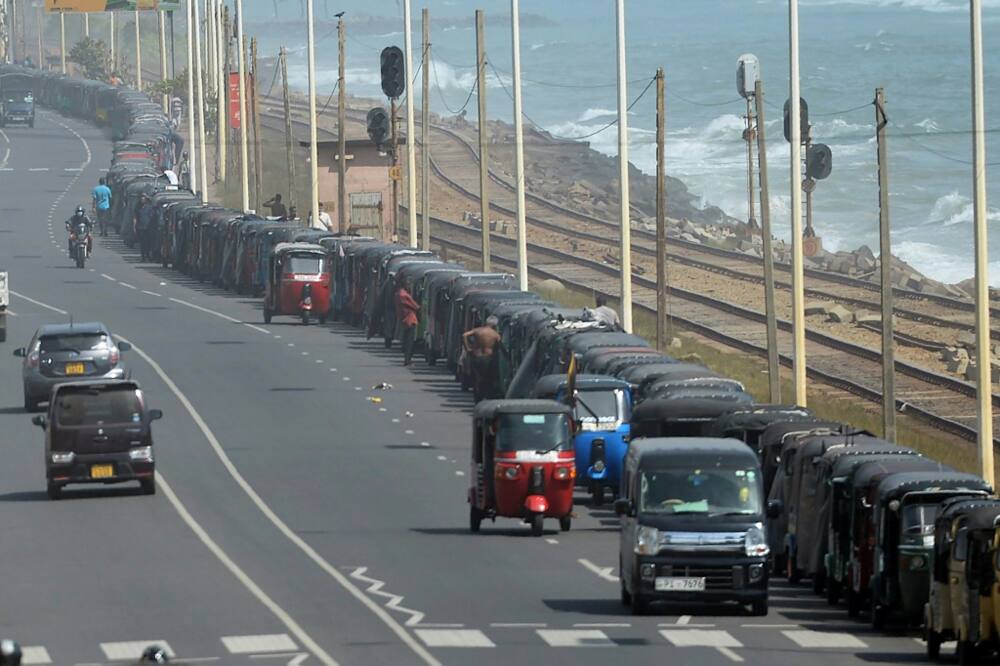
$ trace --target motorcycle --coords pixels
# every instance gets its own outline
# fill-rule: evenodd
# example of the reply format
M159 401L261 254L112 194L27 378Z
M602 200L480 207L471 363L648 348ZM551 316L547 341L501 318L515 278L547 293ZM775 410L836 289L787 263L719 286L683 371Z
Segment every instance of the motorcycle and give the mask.
M77 268L84 268L86 260L89 255L90 235L85 224L79 223L74 226L71 232L70 238L71 256L75 261Z

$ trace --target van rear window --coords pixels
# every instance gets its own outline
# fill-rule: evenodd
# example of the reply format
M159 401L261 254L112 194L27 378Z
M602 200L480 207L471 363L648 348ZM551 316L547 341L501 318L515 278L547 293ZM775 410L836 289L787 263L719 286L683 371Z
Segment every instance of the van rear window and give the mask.
M68 351L82 352L107 348L108 343L106 335L97 333L77 334L42 336L40 340L40 351L46 353L54 353Z
M138 396L134 389L117 389L113 390L77 390L60 392L56 405L56 421L60 426L71 427L103 425L141 422L142 406Z

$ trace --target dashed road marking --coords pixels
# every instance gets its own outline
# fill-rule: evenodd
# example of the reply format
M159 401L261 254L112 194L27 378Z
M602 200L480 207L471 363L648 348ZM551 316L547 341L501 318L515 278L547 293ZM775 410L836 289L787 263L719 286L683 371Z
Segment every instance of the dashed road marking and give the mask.
M416 629L415 633L428 647L435 648L492 648L496 645L482 632L478 630L440 629Z
M34 304L38 306L57 313L66 316L69 314L67 311L54 307L42 302L33 299L23 295L15 291L10 291L10 293L17 297Z
M33 168L29 168L28 171L31 172L45 172L49 171L49 167L35 167Z
M101 273L101 277L102 277L110 281L115 281L117 280L113 277L104 273Z
M52 661L48 652L44 646L22 646L22 655L21 664L26 665L38 665L51 664Z
M269 334L269 331L261 327L248 323L244 322L244 326L261 333L265 334Z
M836 648L859 649L867 648L867 644L851 634L840 632L829 632L806 630L785 630L780 632L801 647L806 648Z
M248 635L236 636L224 636L220 639L228 651L232 654L242 654L272 652L286 652L298 650L298 645L286 634L279 634Z
M229 316L195 304L176 298L170 297L169 300L176 303L198 310L234 323L244 323L239 320Z
M621 623L610 622L606 623L574 623L573 627L580 628L628 628L632 626L631 623Z
M526 622L522 623L514 622L494 622L489 625L490 627L499 628L543 628L547 627L547 623L542 623Z
M162 295L160 294L152 291L146 290L142 290L142 293L152 296L156 297L160 297Z
M167 642L161 639L152 639L148 640L111 642L104 642L99 644L107 659L112 660L129 660L133 661L138 660L145 648L154 644L160 646L170 658L176 656Z
M557 545L559 543L557 539L551 538L547 538L545 539L546 543L553 545Z
M121 286L134 290L138 289L135 286L125 282L121 281L118 282Z
M611 641L603 631L596 629L558 630L540 629L535 632L551 647L614 647L615 643Z
M742 647L742 643L726 631L682 628L673 630L665 629L660 631L661 635L672 644L677 647L709 647L715 649L732 661L737 662L744 661L742 657L733 651L733 648Z

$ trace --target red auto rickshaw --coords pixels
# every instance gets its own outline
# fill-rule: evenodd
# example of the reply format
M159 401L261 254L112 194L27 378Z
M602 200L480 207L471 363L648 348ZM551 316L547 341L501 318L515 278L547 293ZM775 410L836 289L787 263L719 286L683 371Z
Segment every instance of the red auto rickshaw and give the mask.
M506 399L480 401L474 411L471 472L472 484L468 493L470 508L470 531L479 532L482 520L488 518L494 521L497 516L519 518L530 525L533 536L541 536L545 517L558 518L561 531L569 531L571 524L575 470L572 411L568 405L551 400Z
M263 305L265 323L270 323L273 316L278 315L299 316L305 326L314 315L321 323L325 323L329 312L330 280L326 265L326 250L318 244L306 243L279 243L274 248L269 258L267 280Z

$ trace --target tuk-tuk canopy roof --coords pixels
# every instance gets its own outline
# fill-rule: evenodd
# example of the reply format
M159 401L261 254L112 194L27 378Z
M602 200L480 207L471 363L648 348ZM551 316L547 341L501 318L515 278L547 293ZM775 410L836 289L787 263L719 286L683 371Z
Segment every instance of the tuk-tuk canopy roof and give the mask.
M575 380L577 390L627 389L631 386L625 381L606 375L579 374ZM542 377L537 381L532 395L541 398L553 398L559 391L567 386L567 374L550 374Z
M739 405L745 394L731 393L723 395L709 397L657 398L643 400L634 408L632 420L635 422L657 420L668 421L704 421L711 420Z
M869 462L855 468L851 480L852 486L856 489L861 489L871 485L876 478L902 472L916 472L921 471L938 473L953 472L953 468L934 460L920 456L900 456L896 459Z
M980 497L972 501L964 502L950 506L947 515L939 515L939 518L944 518L948 523L957 518L964 518L962 525L970 530L987 529L993 529L1000 514L1000 500L993 498L984 498Z
M478 419L490 419L503 414L572 414L569 406L563 403L552 400L536 399L500 399L498 400L484 400L475 405L474 416Z
M649 347L648 341L637 335L620 332L609 332L605 329L599 329L581 331L580 333L569 338L567 342L569 348L579 354L596 347Z
M274 246L272 252L276 255L289 252L310 252L319 253L325 255L326 251L323 247L315 243L295 242L281 242Z
M799 433L806 435L811 432L822 431L839 431L844 425L837 422L814 419L804 419L800 421L778 422L772 423L765 427L759 439L760 448L778 447L783 445L786 437Z
M831 448L853 448L859 445L859 436L868 436L867 432L848 428L846 431L830 434L826 433L809 436L803 438L798 454L801 459L810 459L825 455Z
M845 448L832 449L824 453L823 459L831 465L835 465L837 460L846 456L861 457L883 453L894 454L901 452L913 452L913 450L893 443L868 434L853 434L854 441L852 446Z
M957 472L938 472L934 471L922 472L915 472L909 471L889 475L880 481L877 490L878 501L885 502L899 498L911 492L929 492L933 490L951 491L964 489L975 492L992 492L992 488L981 478L973 474Z
M648 397L658 397L662 394L669 392L675 392L687 389L699 389L713 393L724 392L741 392L745 390L743 384L737 380L721 377L691 377L687 378L667 377L660 377L648 385L645 392Z
M639 385L648 378L661 376L672 366L680 363L668 356L664 356L658 362L632 366L621 370L619 376L635 385Z
M721 436L725 433L737 430L761 432L771 423L785 421L800 421L814 417L812 411L803 407L784 405L762 404L735 410L718 417L713 427L714 432Z
M658 437L646 438L642 437L631 441L628 456L637 460L638 468L648 468L663 465L677 466L678 464L695 466L726 461L738 466L755 467L759 464L756 454L742 441L730 438L690 437Z

